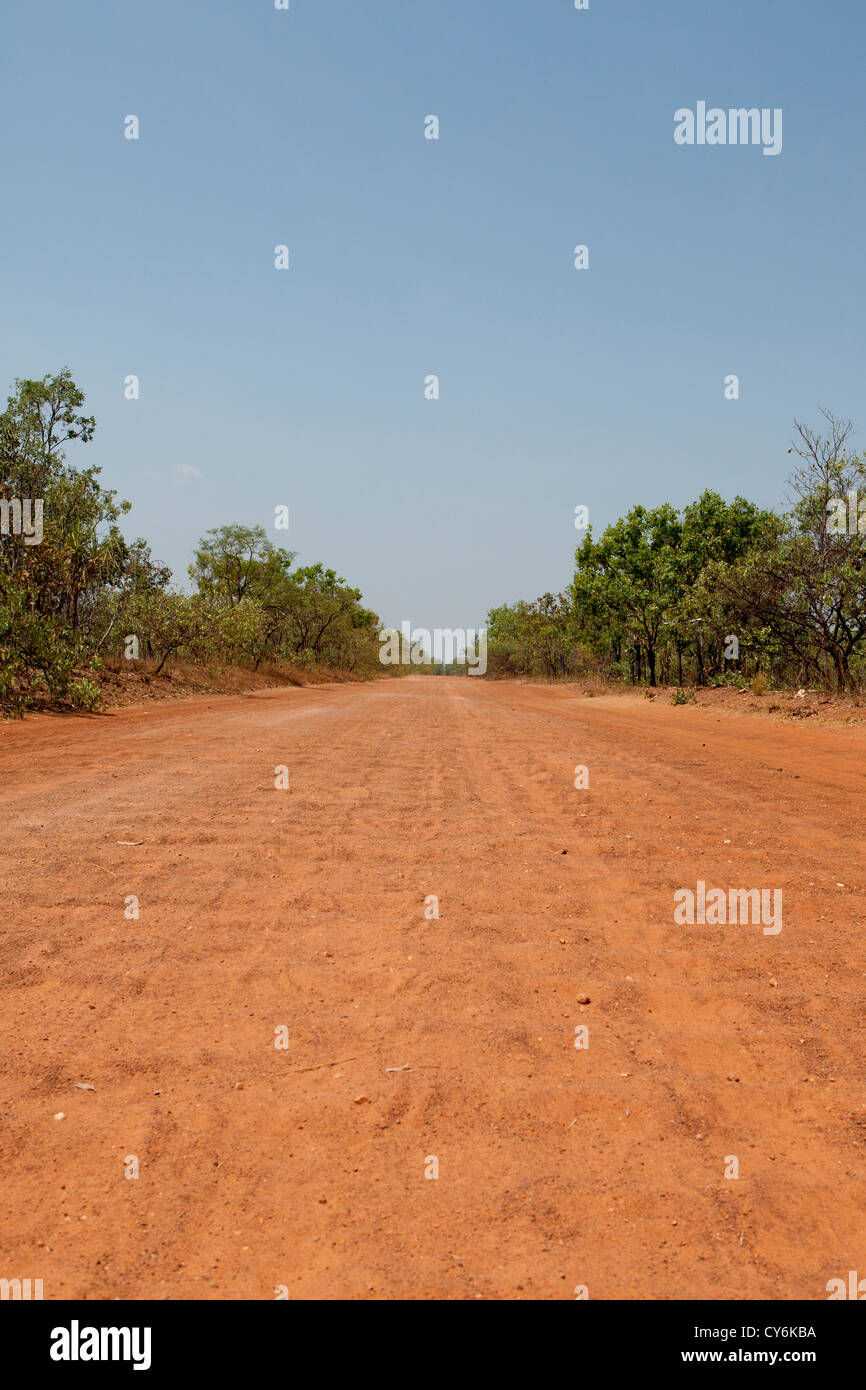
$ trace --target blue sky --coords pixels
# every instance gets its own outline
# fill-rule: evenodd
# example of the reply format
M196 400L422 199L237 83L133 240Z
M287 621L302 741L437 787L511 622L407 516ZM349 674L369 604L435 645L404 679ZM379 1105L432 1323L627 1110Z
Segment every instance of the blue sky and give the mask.
M0 127L3 173L1 387L69 365L99 423L94 443L69 456L102 465L104 482L134 504L126 525L184 580L193 545L207 528L231 521L263 524L306 563L322 559L357 585L385 622L447 627L479 625L490 605L565 587L572 573L575 505L587 504L596 531L636 502L685 504L707 486L776 506L784 500L792 417L815 421L819 402L863 424L864 63L863 3L792 0L592 0L586 13L563 0L293 0L287 13L265 0L152 0L35 4L15 0L5 9ZM773 159L752 147L677 147L673 112L697 105L783 108L783 152ZM276 505L292 508L289 535L271 529ZM274 270L275 245L289 245L291 269ZM589 270L573 269L575 244L589 245ZM124 400L124 377L140 376L140 400ZM140 140L123 139L126 115L140 117ZM724 378L739 375L740 400L724 400ZM427 374L440 376L440 400L424 399ZM423 138L428 114L440 118L440 140Z

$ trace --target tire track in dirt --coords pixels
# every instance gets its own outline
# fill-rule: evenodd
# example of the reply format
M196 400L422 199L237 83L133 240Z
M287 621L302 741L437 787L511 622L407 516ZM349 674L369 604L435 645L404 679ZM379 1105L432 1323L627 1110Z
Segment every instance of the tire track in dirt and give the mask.
M862 889L859 873L828 871L828 854L852 866L863 809L862 745L846 731L795 729L627 700L577 700L573 691L459 680L412 679L125 710L109 718L26 721L0 738L6 817L2 1102L1 1263L45 1282L46 1296L268 1298L281 1283L296 1297L569 1298L580 1283L595 1297L823 1297L825 1280L863 1263ZM785 929L774 939L753 928L675 928L671 894L700 877L714 883L785 888ZM740 1181L723 1179L726 1153L740 1154ZM122 1178L124 1155L141 1156L140 1179ZM123 919L125 894L140 896L140 920ZM590 767L590 790L573 789L575 764ZM276 766L290 768L290 791L274 790ZM289 1027L289 1053L273 1048L278 1024ZM578 1025L590 1026L589 1050L572 1045ZM424 918L427 895L439 896L440 919ZM423 1176L435 1154L439 1181Z
M736 874L718 857L722 831L743 818L727 787L712 808L711 842L694 867L696 837L693 818L677 826L677 800L689 778L676 770L662 777L656 760L651 782L641 778L640 750L616 737L619 711L609 709L587 725L587 703L559 703L563 716L586 731L599 765L595 786L615 808L620 833L628 811L624 791L651 787L657 810L651 831L634 815L627 820L632 842L644 839L654 847L649 862L629 874L629 883L647 886L644 936L651 945L642 978L649 976L653 1026L665 1029L655 1059L665 1061L671 1098L679 1113L672 1122L691 1131L705 1149L720 1140L743 1160L741 1181L702 1185L720 1208L736 1218L732 1197L748 1196L730 1230L765 1263L769 1289L755 1286L754 1269L740 1275L739 1296L802 1296L788 1274L802 1244L816 1252L816 1281L829 1261L845 1258L842 1245L863 1244L862 1107L856 1062L842 1018L854 1024L863 978L862 934L838 922L831 949L803 938L816 880L826 882L827 862L810 847L810 835L770 859L774 872L782 872L788 902L801 910L776 944L769 969L783 987L778 993L769 989L764 940L750 928L703 928L705 958L695 970L694 929L655 929L659 902L670 904L673 887L694 885L696 874L726 886L778 882L767 874L767 855L739 856ZM813 999L834 968L843 982L828 1002L836 1024L829 1036L815 1036ZM671 838L687 846L692 869L667 879L663 893L652 888L662 877L648 866L664 863ZM621 961L636 977L643 964L622 956L622 933L607 933L605 959ZM490 699L538 708L538 696L511 688ZM759 805L763 769L754 766L742 779L742 789ZM666 726L666 765L672 768L684 731L676 725ZM800 807L801 834L824 814L823 800ZM792 892L788 865L808 856L810 863ZM774 760L798 745L786 729L775 743ZM834 856L853 863L837 820ZM813 1082L833 1078L825 1088L801 1084L809 1066L821 1074ZM833 1097L834 1123L826 1124L827 1093ZM603 834L601 853L616 857L614 848ZM802 893L805 875L813 877L811 897ZM707 742L706 721L696 718L695 727ZM664 1109L657 1096L650 1107L655 1117ZM692 1177L695 1196L701 1191L696 1170ZM841 1194L847 1198L847 1220L842 1217ZM740 1081L725 1085L729 1069ZM826 765L817 780L826 782ZM809 1194L798 1202L800 1187Z

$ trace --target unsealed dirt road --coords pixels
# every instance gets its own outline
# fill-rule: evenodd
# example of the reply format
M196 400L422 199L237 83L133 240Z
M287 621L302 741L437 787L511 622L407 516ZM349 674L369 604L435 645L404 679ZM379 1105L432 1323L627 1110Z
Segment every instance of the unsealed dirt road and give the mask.
M863 731L812 727L671 704L469 679L406 678L367 686L285 690L70 718L41 717L0 727L3 827L0 1277L43 1278L45 1298L272 1299L281 1286L294 1298L572 1299L582 1285L593 1299L825 1299L827 1279L866 1272L866 1057L863 838L866 786ZM710 886L784 889L783 931L767 937L758 926L674 926L673 893L702 879ZM588 767L590 789L574 789L576 765ZM289 790L274 788L279 766L289 769Z

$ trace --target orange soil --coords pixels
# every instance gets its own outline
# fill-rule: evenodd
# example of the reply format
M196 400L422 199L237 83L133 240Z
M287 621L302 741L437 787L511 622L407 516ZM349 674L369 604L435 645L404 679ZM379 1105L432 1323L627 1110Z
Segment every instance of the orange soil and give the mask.
M864 1051L864 729L762 719L637 697L583 698L576 689L415 677L369 685L291 689L129 708L103 716L37 717L0 727L4 827L0 1111L0 1276L43 1278L45 1298L269 1299L284 1285L292 1298L571 1298L585 1284L591 1298L826 1299L826 1280L866 1268ZM711 886L784 889L784 928L674 926L672 893L701 879ZM590 790L574 789L575 765L589 767ZM275 767L289 767L291 789L274 789ZM425 897L439 897L440 920L425 919ZM589 1049L574 1048L576 1026L589 1026ZM123 915L131 894L141 902L138 921ZM288 1052L273 1045L280 1024L289 1030ZM729 1155L739 1158L739 1180L724 1177ZM140 1161L138 1180L123 1176L129 1155Z

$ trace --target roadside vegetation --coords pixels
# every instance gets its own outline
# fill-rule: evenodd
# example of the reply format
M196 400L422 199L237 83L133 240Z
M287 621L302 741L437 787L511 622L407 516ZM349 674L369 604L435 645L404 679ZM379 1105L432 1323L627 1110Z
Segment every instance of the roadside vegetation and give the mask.
M651 509L636 505L595 539L590 526L576 552L574 577L567 591L493 608L488 615L488 674L572 679L594 675L613 682L684 687L734 685L753 689L811 687L850 693L866 685L866 457L849 452L850 424L825 411L822 432L796 422L796 442L791 449L799 461L789 480L790 506L786 512L767 511L739 496L729 503L710 489L680 512L668 503Z
M66 369L40 380L18 380L0 422L0 711L17 714L37 705L63 704L94 710L101 702L100 672L143 669L163 675L174 661L209 668L236 667L277 672L283 663L294 671L350 673L355 679L383 673L378 661L378 616L363 606L361 592L321 563L295 567L296 554L272 545L262 527L230 524L209 531L200 541L189 569L190 592L173 585L171 571L153 557L145 539L125 540L120 521L131 507L101 485L99 468L79 466L80 449L92 439L97 422L83 411L85 396ZM66 458L69 445L76 451L75 462Z

